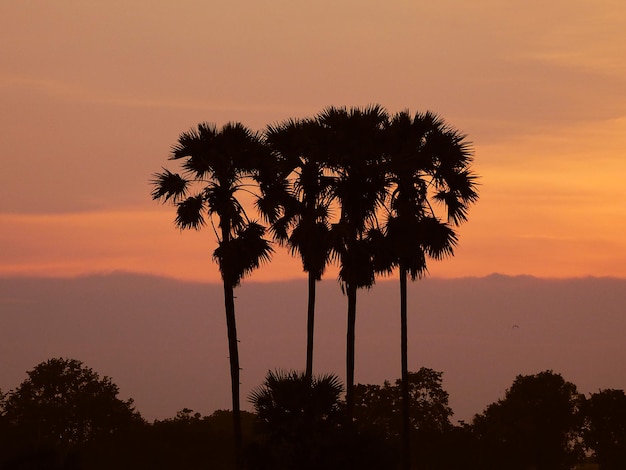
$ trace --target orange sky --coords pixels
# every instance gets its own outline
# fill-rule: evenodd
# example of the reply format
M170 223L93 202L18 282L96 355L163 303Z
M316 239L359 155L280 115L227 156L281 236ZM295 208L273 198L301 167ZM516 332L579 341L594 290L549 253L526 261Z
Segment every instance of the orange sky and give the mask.
M475 169L481 176L481 198L461 232L456 258L430 265L431 275L442 277L479 276L494 272L555 277L595 275L626 277L626 5L622 0L484 1L338 1L298 2L284 0L215 2L150 0L93 2L64 1L58 2L3 2L0 6L0 144L2 159L0 185L0 276L32 274L56 276L124 269L191 279L218 280L217 268L209 258L214 246L211 231L179 233L173 226L173 210L150 201L149 178L167 162L168 151L181 132L203 120L221 124L235 119L255 129L284 118L310 116L328 105L366 105L377 101L390 111L431 109L468 134L475 145ZM301 276L299 265L281 251L274 262L252 276L259 281Z

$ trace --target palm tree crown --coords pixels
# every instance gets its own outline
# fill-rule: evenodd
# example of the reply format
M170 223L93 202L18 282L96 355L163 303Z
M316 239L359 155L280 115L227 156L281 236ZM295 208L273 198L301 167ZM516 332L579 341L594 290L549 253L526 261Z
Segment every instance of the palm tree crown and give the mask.
M326 172L326 163L322 158L319 145L320 129L316 122L309 120L290 120L283 123L267 127L266 139L270 147L281 157L284 169L289 172L290 184L280 204L282 208L282 215L276 218L270 228L279 242L288 245L293 254L298 254L302 260L304 272L313 274L315 280L320 280L328 263L330 254L329 239L333 179Z
M370 287L374 281L374 273L369 253L368 238L370 231L378 228L377 213L383 203L388 187L388 181L382 167L384 151L384 129L388 116L385 110L379 106L372 106L365 108L328 108L318 115L317 119L324 131L322 139L327 164L334 174L333 199L338 203L340 210L339 221L333 225L334 255L340 262L340 279L345 288L349 283L357 288Z
M442 119L430 112L418 113L413 117L406 111L397 114L391 119L387 128L387 149L385 161L385 168L391 184L386 206L388 212L385 229L394 252L394 265L402 264L414 280L426 271L426 255L436 260L451 255L458 238L450 225L457 226L466 220L468 207L478 199L476 188L476 176L471 172L472 154L470 144L465 141L465 136L445 125ZM442 204L446 211L445 223L437 210Z
M270 258L272 249L268 241L262 238L266 230L259 223L250 219L237 197L239 192L249 192L250 181L258 178L260 163L269 156L260 137L238 123L228 123L219 132L213 124L201 123L198 127L182 134L172 150L171 160L185 159L182 164L183 174L173 173L166 169L161 173L155 175L152 198L172 202L177 206L176 226L182 229L201 229L209 219L219 244L214 254L224 281L234 286L238 285L242 278ZM192 187L198 188L194 194L189 194ZM216 229L214 215L218 220Z

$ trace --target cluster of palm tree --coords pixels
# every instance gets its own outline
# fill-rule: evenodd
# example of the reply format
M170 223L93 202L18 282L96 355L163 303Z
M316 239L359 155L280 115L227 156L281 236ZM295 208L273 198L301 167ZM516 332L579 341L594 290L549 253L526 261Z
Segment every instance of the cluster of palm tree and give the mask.
M403 394L406 413L404 428L408 464L407 278L414 280L427 273L427 258L440 259L451 255L458 240L454 228L466 220L468 207L478 199L476 176L471 170L472 148L463 135L431 112L412 114L406 111L391 115L379 105L362 108L327 108L312 118L290 120L267 127L263 133L255 133L239 123L228 123L220 129L211 124L203 124L181 135L172 150L170 160L182 160L182 172L173 173L166 169L154 175L152 198L176 205L176 225L182 229L199 229L210 223L218 241L214 254L223 279L230 359L234 429L237 455L241 454L239 383L239 366L233 290L245 276L271 258L272 239L299 257L308 277L307 349L305 377L311 382L313 371L313 340L316 285L330 262L338 263L340 284L348 300L346 371L346 405L348 421L352 419L354 395L355 336L357 292L374 284L377 275L399 271L401 294L401 342ZM257 218L248 215L253 209Z

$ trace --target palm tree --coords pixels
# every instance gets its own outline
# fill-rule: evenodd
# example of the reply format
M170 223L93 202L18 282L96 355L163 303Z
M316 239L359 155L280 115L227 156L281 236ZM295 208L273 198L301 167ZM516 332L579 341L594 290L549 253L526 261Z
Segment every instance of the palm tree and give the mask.
M342 412L340 399L343 387L338 378L332 374L310 378L299 372L269 371L263 384L252 391L248 400L253 404L257 419L258 429L267 441L259 460L267 460L262 468L295 468L304 470L326 468L336 463L336 451L340 449L339 443Z
M170 160L182 160L182 174L173 173L166 169L154 175L152 198L164 202L170 202L178 208L174 224L181 229L200 229L209 221L217 239L217 246L212 256L218 264L223 282L230 364L236 468L242 468L242 441L240 415L239 378L240 373L234 300L234 288L239 285L241 279L270 258L272 249L268 241L263 238L265 230L260 224L249 219L237 197L241 191L248 191L247 184L259 175L259 164L269 154L261 138L239 123L228 123L219 130L213 124L201 123L196 128L181 134L176 145L172 149Z
M387 128L387 148L385 166L392 186L387 203L388 214L384 229L388 245L386 253L391 253L390 263L383 267L390 270L395 264L399 269L400 287L401 351L403 418L402 422L403 468L410 469L410 415L407 346L407 276L414 280L425 274L427 270L426 258L440 259L452 255L458 238L452 227L466 221L468 206L477 200L476 177L471 171L472 151L464 136L444 123L438 116L429 112L412 116L406 111L393 116ZM445 208L447 224L437 212L437 202Z
M340 206L339 221L332 225L333 255L340 263L339 279L348 302L346 368L346 407L348 421L352 420L354 400L353 396L354 383L356 304L358 288L370 288L376 280L369 236L377 227L376 215L386 195L387 181L381 166L384 147L384 129L389 116L382 107L375 105L364 109L356 108L349 109L329 107L316 117L322 131L321 143L325 157L334 174L333 197Z
M316 283L321 279L330 258L330 206L332 199L332 178L325 174L325 165L318 152L319 127L316 122L309 120L290 120L278 125L267 127L266 139L271 149L279 155L283 164L283 172L292 174L291 185L279 204L282 208L282 216L274 218L271 228L275 237L280 243L289 247L292 254L298 254L302 261L303 269L308 275L307 338L305 377L310 381L313 373L313 349Z

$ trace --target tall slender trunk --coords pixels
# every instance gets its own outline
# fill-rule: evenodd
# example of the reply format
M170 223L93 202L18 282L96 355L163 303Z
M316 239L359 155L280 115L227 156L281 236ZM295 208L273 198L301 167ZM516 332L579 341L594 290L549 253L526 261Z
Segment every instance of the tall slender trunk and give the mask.
M234 284L230 275L226 274L227 270L220 266L222 272L224 292L225 311L226 317L230 367L233 427L235 470L243 470L243 443L241 427L240 392L240 372L234 298ZM228 243L230 240L230 220L222 220L222 243ZM228 263L228 260L221 261Z
M240 374L237 335L234 302L234 295L233 286L224 280L224 293L228 341L230 366L233 426L235 461L235 468L239 470L243 469L242 454L243 445L241 428L240 395Z
M309 271L308 276L308 298L307 321L307 341L306 364L306 369L305 374L307 381L312 382L313 366L314 333L315 302L316 290L316 280L313 274Z
M348 422L351 423L353 419L354 403L354 379L355 357L355 334L356 312L357 289L353 283L349 283L346 287L348 299L347 343L346 360L346 407Z
M407 313L407 271L402 263L399 270L400 272L400 304L401 326L401 391L402 413L402 466L403 470L409 470L411 465L410 444L410 405L409 394L408 371L408 336Z

